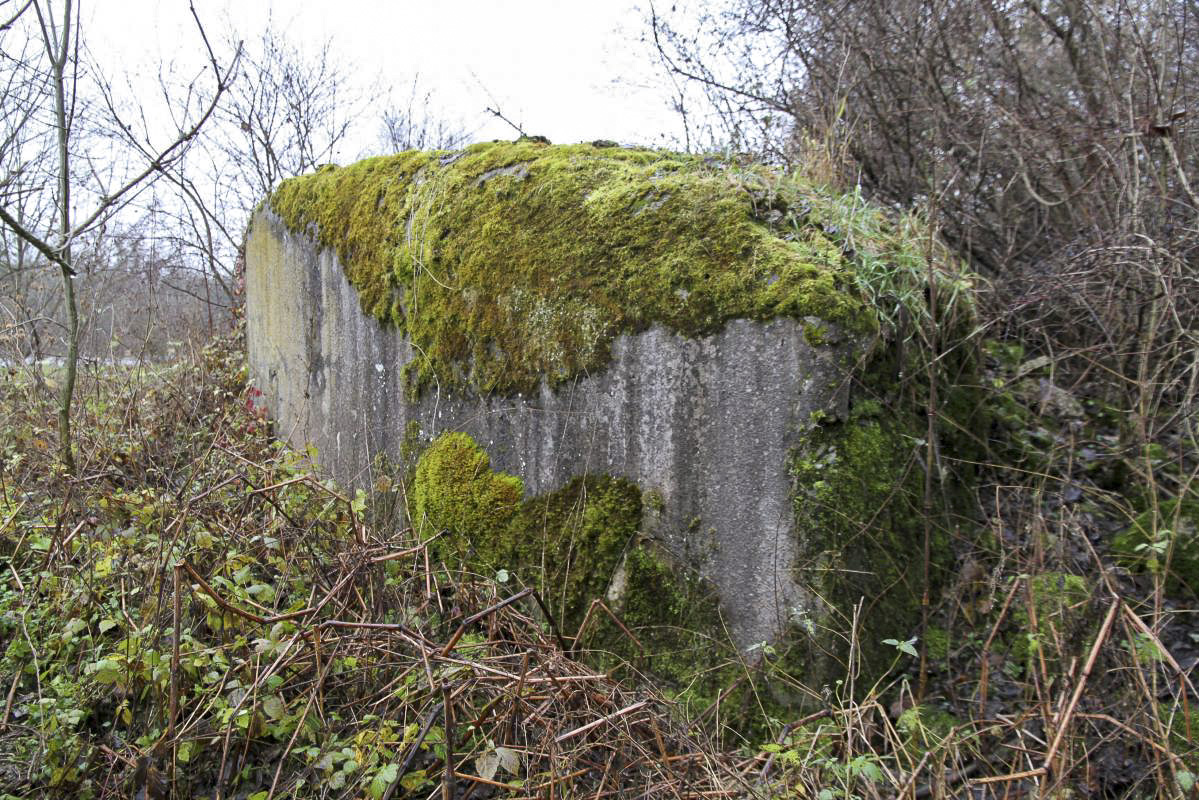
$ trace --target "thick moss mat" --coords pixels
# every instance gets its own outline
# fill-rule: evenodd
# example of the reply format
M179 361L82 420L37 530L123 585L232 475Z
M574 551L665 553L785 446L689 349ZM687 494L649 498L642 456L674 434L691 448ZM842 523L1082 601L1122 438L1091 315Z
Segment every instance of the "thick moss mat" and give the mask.
M491 469L488 454L465 433L445 433L433 440L419 457L413 478L415 528L440 532L432 547L437 558L485 575L496 575L538 589L569 637L580 629L594 600L604 600L620 624L605 612L596 613L574 646L590 652L589 661L606 666L617 664L604 653L616 653L655 675L669 692L687 690L689 696L709 698L723 687L729 662L735 662L735 650L724 629L712 587L649 540L643 533L643 492L629 480L607 476L580 476L555 492L522 500L520 479Z
M903 237L863 236L842 218L857 206L765 167L740 165L715 158L588 145L554 146L524 140L513 143L478 144L456 153L415 152L370 159L342 168L330 166L283 184L268 201L290 230L305 233L336 253L366 312L405 331L419 351L410 376L416 389L436 378L444 385L458 383L483 391L528 391L546 378L551 384L604 365L613 337L658 324L688 336L714 332L730 319L808 318L817 343L828 322L858 333L878 328L875 305L863 290L855 266L875 262L905 248Z

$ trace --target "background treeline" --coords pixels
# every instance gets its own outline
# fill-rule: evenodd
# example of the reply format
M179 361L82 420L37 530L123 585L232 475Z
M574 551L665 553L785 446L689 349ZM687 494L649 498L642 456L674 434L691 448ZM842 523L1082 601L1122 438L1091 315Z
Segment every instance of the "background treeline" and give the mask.
M250 210L282 180L332 161L418 148L455 147L468 139L463 126L433 107L431 94L415 77L387 86L364 80L330 40L315 49L293 44L285 28L269 27L250 41L240 41L234 32L216 33L216 21L198 19L193 41L181 45L212 56L207 68L189 78L171 64L162 64L156 83L134 85L107 74L87 47L87 30L77 5L36 2L15 7L0 34L0 203L12 224L0 224L0 357L7 363L64 359L68 350L68 308L58 267L29 237L60 249L69 244L79 322L79 353L87 360L122 358L161 360L226 328L235 295L234 261ZM55 115L54 60L65 35L67 46L62 71L65 100L62 126ZM64 238L60 230L64 175L75 222L92 210L98 213Z

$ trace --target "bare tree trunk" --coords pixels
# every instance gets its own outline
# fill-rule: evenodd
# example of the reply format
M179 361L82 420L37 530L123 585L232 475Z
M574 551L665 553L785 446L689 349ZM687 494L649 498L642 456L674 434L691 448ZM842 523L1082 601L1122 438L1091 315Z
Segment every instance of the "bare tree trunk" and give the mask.
M71 423L71 413L77 373L78 349L78 314L71 264L70 178L68 149L69 133L66 112L64 72L69 55L72 0L64 0L61 35L58 42L53 41L53 19L41 18L43 37L51 63L54 92L59 176L58 209L60 242L58 247L59 263L67 314L67 350L64 365L65 372L58 398L58 419L60 460L69 473L75 472Z

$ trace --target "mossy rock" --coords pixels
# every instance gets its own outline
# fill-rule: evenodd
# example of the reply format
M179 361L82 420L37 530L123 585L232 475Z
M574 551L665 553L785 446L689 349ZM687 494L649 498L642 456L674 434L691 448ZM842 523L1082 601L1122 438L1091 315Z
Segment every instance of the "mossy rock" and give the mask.
M881 640L910 638L924 591L923 465L930 386L918 343L934 319L946 353L936 361L938 443L960 463L980 460L978 358L966 340L974 326L967 285L937 247L915 219L890 220L856 195L842 196L772 169L707 157L586 145L555 146L529 141L475 145L457 153L404 153L285 181L256 219L247 250L247 293L252 365L285 429L316 439L342 477L362 474L362 453L383 450L407 463L433 431L464 430L488 445L490 457L463 433L435 439L414 470L413 521L447 531L434 545L445 559L482 573L503 569L541 590L568 633L597 596L606 598L635 631L653 632L655 671L673 673L684 688L694 672L724 678L730 652L720 612L731 621L742 662L816 687L842 673L854 606L868 599L858 632L864 671L877 675L895 655ZM948 460L935 464L929 593L943 581L948 537L971 491L970 476L952 474ZM648 488L667 500L661 531L646 525ZM583 452L602 454L594 463L571 464Z
M1171 591L1184 591L1193 596L1199 594L1199 499L1190 498L1186 499L1173 498L1160 504L1156 517L1150 509L1141 513L1128 528L1116 535L1112 541L1112 550L1126 566L1154 573L1166 571L1167 589Z

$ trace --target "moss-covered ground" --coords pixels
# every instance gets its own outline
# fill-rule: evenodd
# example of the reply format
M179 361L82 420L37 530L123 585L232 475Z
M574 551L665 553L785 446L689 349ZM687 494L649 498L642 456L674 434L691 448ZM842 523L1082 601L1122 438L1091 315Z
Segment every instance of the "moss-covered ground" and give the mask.
M1188 498L1170 498L1160 503L1156 509L1147 509L1136 516L1131 525L1113 538L1113 549L1127 566L1157 574L1164 574L1168 585L1173 590L1199 597L1199 500L1193 490Z

